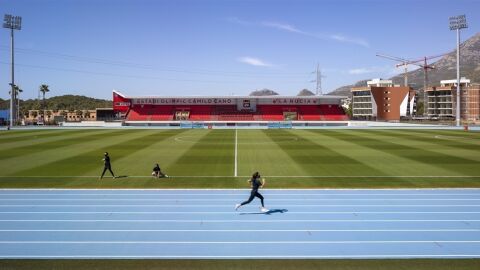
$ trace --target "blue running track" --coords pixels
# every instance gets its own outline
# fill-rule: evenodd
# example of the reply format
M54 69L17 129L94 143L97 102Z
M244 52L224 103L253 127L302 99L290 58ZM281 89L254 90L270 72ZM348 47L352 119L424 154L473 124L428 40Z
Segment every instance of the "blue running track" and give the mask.
M259 210L260 202L256 198L251 204L234 211L234 205L248 198L250 190L39 190L0 189L0 258L352 258L480 258L480 189L322 190L263 190L267 207L271 211L263 215Z

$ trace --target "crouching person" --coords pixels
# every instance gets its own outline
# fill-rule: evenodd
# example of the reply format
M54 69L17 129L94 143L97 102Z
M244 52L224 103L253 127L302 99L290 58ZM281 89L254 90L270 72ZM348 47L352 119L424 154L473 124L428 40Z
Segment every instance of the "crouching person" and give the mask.
M160 167L158 163L157 163L153 169L152 174L153 177L157 178L161 178L165 177L168 178L168 175L167 175L162 172Z

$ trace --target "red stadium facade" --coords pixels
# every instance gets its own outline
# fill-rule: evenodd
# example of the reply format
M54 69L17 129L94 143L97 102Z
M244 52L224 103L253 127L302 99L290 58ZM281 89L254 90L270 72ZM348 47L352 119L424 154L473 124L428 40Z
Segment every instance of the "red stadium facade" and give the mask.
M169 97L151 96L141 97L135 96L129 97L113 90L113 107L115 113L127 122L142 121L154 122L161 121L274 121L344 121L348 119L341 105L343 97L335 96L220 96L190 97Z

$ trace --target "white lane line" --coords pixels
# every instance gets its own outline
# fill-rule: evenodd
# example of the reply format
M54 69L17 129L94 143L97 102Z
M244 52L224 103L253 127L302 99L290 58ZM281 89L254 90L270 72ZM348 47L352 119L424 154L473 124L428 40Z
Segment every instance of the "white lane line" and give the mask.
M323 199L297 198L299 199L268 199L268 201L334 201L480 201L480 199L464 199L442 198L431 198L427 199L423 198L400 199L396 198L387 198L383 199L379 198L372 198L346 199L348 198L337 199L333 198ZM18 198L12 198L6 199L2 198L0 201L167 201L171 203L172 199L144 199L138 198L132 199L118 198L114 199L106 198L87 198L83 199L75 198L25 198L22 199ZM176 199L175 202L190 201L218 201L231 202L233 199Z
M0 244L254 244L258 245L263 244L377 244L418 243L480 243L480 240L366 240L362 241L354 240L349 241L0 241Z
M132 191L234 191L251 190L246 188L173 188L0 188L0 191L63 191ZM454 192L461 191L480 191L480 188L470 188L466 187L456 188L432 188L427 188L270 188L267 190L280 191L333 191L376 191L380 190L385 191L416 191L420 192L427 191L450 191Z
M159 196L157 197L166 196L206 196L210 197L215 196L245 196L246 193L239 189L237 193L180 193L135 193L86 193L50 193L47 189L45 193L17 193L5 194L0 192L0 197L5 196L137 196ZM419 196L417 197L426 196L480 196L480 193L470 193L458 194L440 193L436 194L432 193L427 194L417 193L407 194L385 193L355 193L347 194L325 193L270 193L269 190L263 190L262 194L269 196Z
M379 222L383 223L390 222L394 223L399 222L451 222L480 222L480 219L403 219L371 219L367 220L349 219L326 219L316 220L312 219L308 220L303 219L303 220L298 219L290 220L245 220L241 219L233 220L177 220L166 219L164 220L158 219L134 219L136 220L128 219L7 219L3 220L0 220L0 223L5 222L64 222L87 223L105 222L114 223L134 223L138 222L145 223L198 223L207 223L333 223L343 222L366 223L375 223Z
M0 258L4 258L47 259L47 258L54 259L78 259L82 258L91 259L107 259L109 258L126 259L200 259L270 259L277 258L282 259L323 259L334 258L353 259L358 258L358 259L393 258L406 258L404 259L413 258L475 258L480 257L480 253L476 254L416 254L394 255L377 254L365 255L251 255L253 256L245 255L204 255L206 256L200 255L18 255L0 254Z
M269 229L265 230L247 229L217 229L213 230L201 229L182 229L178 230L172 229L56 229L52 230L44 229L1 229L0 232L213 232L211 233L220 232L478 232L480 229Z
M258 212L244 212L226 211L222 212L200 211L1 211L0 214L70 214L190 214L194 215L199 214L210 214L214 215L219 214L228 214L232 215L243 214L265 214ZM480 211L304 211L300 212L294 211L285 211L284 215L285 214L355 214L480 214Z
M235 138L234 155L234 177L237 177L238 175L237 171L238 157L238 140L237 129L235 129Z
M146 207L152 207L165 208L169 207L176 208L176 207L183 208L190 208L188 207L199 208L211 207L222 208L232 208L232 205L205 204L201 205L197 204L183 204L185 205L176 204L172 205L154 204L122 205L116 204L72 204L68 205L64 204L18 204L14 205L0 205L0 209L2 207L6 208L11 207L77 207L116 207L123 208ZM411 204L397 205L384 204L364 205L359 204L343 205L335 205L313 204L299 204L297 205L290 205L289 208L296 207L318 207L322 208L349 207L380 207L385 208L394 207L392 208L401 207L410 207L414 208L423 207L480 207L480 204L468 205L415 205ZM278 205L273 205L269 207L273 209L283 207Z
M354 175L266 175L263 177L282 178L480 178L480 176L476 175L472 176L458 175L453 175L449 176L443 175L403 175L399 176L387 175L369 175L371 176L363 175L356 176ZM93 178L98 179L98 175L93 177L93 175L89 176L81 175L83 176L70 176L72 175L64 176L55 175L51 176L21 176L15 175L17 176L0 176L0 178ZM222 178L245 177L250 177L248 176L223 176L215 175L211 176L205 175L206 176L198 175L171 175L170 178ZM124 179L133 178L153 178L148 175L129 175ZM104 181L110 179L112 178L105 178Z

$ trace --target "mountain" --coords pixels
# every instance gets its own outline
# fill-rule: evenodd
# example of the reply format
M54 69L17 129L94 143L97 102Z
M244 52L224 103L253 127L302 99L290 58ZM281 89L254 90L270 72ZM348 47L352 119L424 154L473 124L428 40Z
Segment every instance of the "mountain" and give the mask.
M478 33L461 44L461 56L460 60L461 66L461 76L471 80L472 83L480 83L480 33ZM433 63L435 69L428 71L429 86L434 86L439 85L441 80L454 79L456 78L456 49ZM409 83L414 89L418 90L419 97L423 98L424 75L423 70L420 68L416 70L408 72L408 79ZM358 86L366 86L366 80L362 80L352 85L343 86L329 93L329 95L346 95L350 96L350 88ZM395 84L403 85L404 80L403 73L391 78Z
M273 90L267 89L263 89L261 90L256 90L250 93L250 96L264 96L279 95L278 93Z
M314 96L315 94L311 91L307 89L304 89L300 91L297 95L298 96Z

